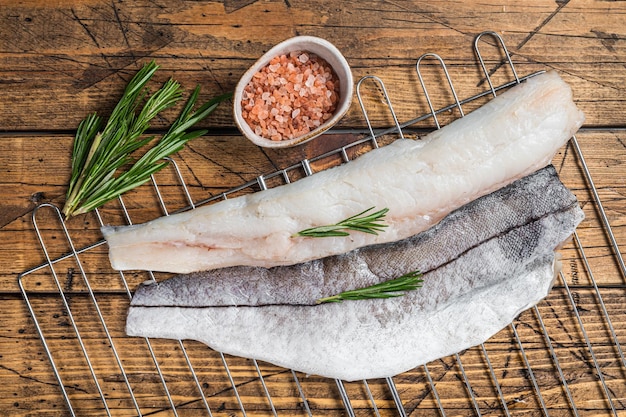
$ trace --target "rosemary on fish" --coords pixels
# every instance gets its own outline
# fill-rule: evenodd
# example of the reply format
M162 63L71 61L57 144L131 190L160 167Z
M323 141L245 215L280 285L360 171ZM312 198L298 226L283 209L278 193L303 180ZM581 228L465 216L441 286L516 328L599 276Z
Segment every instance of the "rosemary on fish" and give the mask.
M385 208L370 214L365 215L376 207L371 207L363 211L333 225L320 226L306 229L296 233L292 237L300 236L303 237L344 237L350 234L347 230L363 232L376 235L389 225L383 223L384 218L389 209Z
M122 194L148 181L151 175L168 165L165 158L181 150L188 141L205 134L206 130L187 131L194 125L209 115L219 103L230 97L230 93L213 98L194 111L200 90L199 85L195 88L178 117L164 135L136 161L131 154L153 141L154 136L143 137L153 118L163 111L174 106L182 97L181 84L170 78L149 98L146 85L159 67L153 60L143 66L129 82L122 96L102 129L102 119L95 113L87 116L78 126L74 141L71 163L72 167L71 176L63 212L66 218L91 211Z
M406 274L394 279L370 286L358 289L346 291L332 296L321 298L315 301L318 304L333 302L341 302L345 300L360 300L380 298L392 298L402 296L406 294L406 292L414 290L420 287L423 282L422 275L419 271L414 271Z

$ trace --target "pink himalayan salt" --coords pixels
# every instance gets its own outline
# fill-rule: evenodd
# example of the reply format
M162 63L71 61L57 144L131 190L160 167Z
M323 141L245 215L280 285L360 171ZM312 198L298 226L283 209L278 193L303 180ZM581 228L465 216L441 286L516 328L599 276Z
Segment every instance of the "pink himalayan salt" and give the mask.
M277 141L296 138L313 130L331 117L336 108L339 96L339 81L328 63L313 53L297 51L275 57L263 68L254 75L244 90L242 101L242 114L244 119L257 135Z

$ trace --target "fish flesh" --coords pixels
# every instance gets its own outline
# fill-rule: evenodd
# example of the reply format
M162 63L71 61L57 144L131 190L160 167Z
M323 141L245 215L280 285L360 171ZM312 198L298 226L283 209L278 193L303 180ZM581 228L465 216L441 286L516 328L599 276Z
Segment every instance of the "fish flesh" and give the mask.
M435 270L459 257L466 251L507 230L522 226L566 206L577 204L574 195L560 183L555 168L551 165L535 173L453 212L428 231L397 242L364 247L345 254L329 257L294 265L268 268L243 266L230 267L176 276L156 285L151 281L140 287L131 305L155 306L176 305L187 307L230 306L261 306L277 304L300 305L312 305L318 299L356 288L361 288L396 278L401 275L418 270L424 272Z
M553 166L548 166L497 191L466 204L426 231L401 241L364 247L344 254L293 265L268 268L239 266L177 276L159 283L143 283L134 294L127 316L126 331L128 335L177 339L194 339L222 352L260 360L307 373L348 380L391 376L483 342L507 325L523 310L537 303L548 294L559 264L555 251L573 232L584 216L575 197L561 182ZM319 298L389 280L416 270L423 272L423 287L397 298L353 301L315 305Z
M548 164L556 152L579 128L585 118L573 102L570 88L555 72L548 72L532 78L498 96L479 109L420 140L400 140L366 154L347 164L321 172L293 183L209 205L139 225L103 228L102 232L108 244L111 264L116 269L144 269L182 273L239 265L268 267L293 264L346 252L366 245L396 241L416 234L426 229L450 212L475 198L493 191ZM373 206L390 209L385 219L389 227L377 235L354 233L348 238L337 237L321 239L293 238L293 234L307 228L335 223Z
M455 209L474 199L492 192L549 164L557 151L581 126L584 116L573 102L571 89L554 71L536 76L506 91L470 114L419 140L402 139L367 153L348 163L278 187L208 205L189 211L157 219L140 225L103 227L102 232L108 244L111 264L116 269L143 269L182 273L240 265L268 267L295 264L347 252L363 246L397 241L424 231ZM388 208L385 231L378 234L352 233L349 238L335 237L320 239L292 236L303 229L336 223L371 207Z
M523 310L535 304L548 294L559 264L554 251L571 235L583 217L575 197L561 184L553 167L548 167L511 185L463 206L426 231L403 241L358 249L349 253L296 265L270 268L234 267L177 277L158 283L143 284L135 292L128 312L126 329L127 335L179 339L195 339L225 353L262 360L307 373L348 380L392 376L422 364L483 342L512 321ZM393 278L413 270L423 271L423 287L398 298L311 305L317 298Z

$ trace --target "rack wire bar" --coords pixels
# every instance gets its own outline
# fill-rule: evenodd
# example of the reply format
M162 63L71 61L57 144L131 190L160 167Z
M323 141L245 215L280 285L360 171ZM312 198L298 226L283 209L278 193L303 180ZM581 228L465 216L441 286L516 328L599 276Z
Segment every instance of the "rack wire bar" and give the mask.
M596 371L597 376L601 382L602 388L614 416L618 417L617 411L612 400L610 391L607 386L604 375L596 357L594 350L590 341L586 330L577 308L576 309L576 304L571 291L563 274L561 272L559 275L564 286L571 304L574 308L572 310L579 324L584 337L585 342L592 360L593 365Z
M453 95L457 110L459 111L461 117L466 117L461 104L444 61L439 55L432 53L428 53L421 56L416 63L416 71L426 99L429 108L433 119L438 129L442 128L439 121L423 78L420 67L423 60L427 58L434 58L443 70L449 88ZM504 396L492 365L487 351L484 344L479 344L482 352L493 383L502 404L502 409L507 416L510 416L509 410L507 404L506 398ZM437 394L435 393L441 414L446 415ZM487 74L488 80L490 78Z
M338 379L335 379L336 384L339 391L340 396L343 402L346 412L349 417L355 417L355 413L344 385L342 381Z
M503 40L498 34L491 32L483 32L476 37L474 44L474 50L479 61L485 77L490 87L493 97L496 97L497 93L493 85L490 74L486 67L479 47L481 38L486 35L490 35L496 38L505 54L506 59L513 74L516 83L520 83L520 81L508 51ZM523 346L513 322L510 326L513 330L517 342L524 360L527 365L529 371L529 375L542 406L542 410L546 416L547 414L544 403L543 398L535 380L532 370L528 365L528 361L523 349ZM486 360L495 386L503 406L503 410L508 417L510 414L507 404L490 362L484 344L480 345ZM446 76L448 80L450 87L454 93L455 100L462 118L464 116L464 112L455 92L451 80L446 70ZM439 58L444 68L443 61Z
M553 345L541 315L537 306L534 306L533 309L538 320L542 334L550 352L551 357L559 375L562 386L566 392L567 398L571 408L575 416L579 415L577 408L573 399L573 396L568 384L567 380L564 375L563 370L560 364Z
M574 234L574 239L576 246L580 253L585 267L592 278L591 281L598 303L602 310L603 315L610 332L612 338L625 369L626 369L626 360L614 327L607 310L599 288L594 277L582 244L576 231Z
M99 379L95 371L74 317L68 303L68 300L62 287L55 269L51 267L51 273L60 296L63 302L63 305L70 321L80 347L80 349L87 363L87 366L92 377L103 404L106 415L111 416L109 407L105 399ZM62 228L64 236L67 237L70 235L62 221L62 217L58 208L51 204L42 204L33 210L33 223L34 227L37 232L38 239L46 258L48 264L52 264L47 248L37 223L37 218L36 214L44 207L49 207L53 209L58 219L61 219ZM60 385L63 385L58 369L55 368L55 374ZM71 415L75 415L68 396L66 402L70 408ZM40 325L37 324L38 331L42 335ZM33 310L29 302L29 310ZM50 352L47 346L45 351ZM62 391L67 394L66 390Z
M602 371L594 353L593 348L586 331L570 289L562 272L559 275L568 295L573 311L581 330L598 377L601 382L602 388L613 414L617 417L617 411L612 400L610 391L608 388ZM585 175L587 180L592 186L593 193L603 222L605 231L609 237L619 265L623 275L626 271L622 257L604 209L598 195L586 163L574 135L570 141L574 146L578 157L583 167ZM520 81L510 55L501 36L493 32L483 32L477 36L474 45L475 53L478 58L493 95L495 97L496 93L489 73L485 65L480 52L479 42L483 36L488 35L496 39L505 55L507 61L517 83L521 82ZM608 324L615 343L623 362L624 358L619 342L616 336L610 319L598 290L596 294L605 314L604 318ZM545 404L538 388L531 369L529 368L530 374L537 391L538 396L542 406L542 410L546 413ZM579 240L577 232L573 232L578 247L581 252L584 250ZM515 324L511 324L519 344L523 352L522 342L517 335ZM581 259L591 274L587 259L583 252ZM591 280L595 288L598 289L592 275ZM506 403L503 404L506 410Z
M376 404L376 402L373 396L367 380L363 380L362 382L365 390L366 390L366 394L371 404L373 413L376 417L380 417L380 413Z
M176 416L188 412L189 407L203 415L280 415L284 413L313 416L322 408L318 392L308 390L309 377L301 378L292 370L271 373L255 360L247 361L249 372L223 354L195 344L176 340L175 347L182 357L181 366L174 365L174 360L154 347L158 343L144 337L144 343L150 364L142 362L141 369L126 357L136 355L122 334L115 333L107 324L115 321L100 304L117 295L116 291L100 293L92 287L90 273L81 266L87 256L97 256L103 240L77 249L56 205L42 204L32 212L32 221L46 262L18 275L18 283L70 415L84 415L84 401L99 414L117 415L120 407L116 402L119 392L113 397L106 390L104 373L117 373L129 397L120 400L131 405L123 413L131 409L139 416L162 412ZM225 192L194 203L181 171L174 160L170 160L176 183L184 197L184 208L171 210L154 176L151 184L161 214L168 215L227 198L236 193L268 189L270 179L285 184L291 182L291 171L306 176L315 174L312 163L330 157L337 157L343 163L350 163L349 149L379 148L382 136L393 135L403 139L406 128L429 119L440 129L439 114L455 111L464 118L463 106L475 100L492 96L537 74L519 77L510 54L501 36L494 32L482 32L475 38L473 46L477 62L483 72L488 89L463 100L459 99L444 60L434 52L420 56L415 67L429 111L405 122L399 122L382 79L373 75L363 77L357 84L356 93L367 127L361 138L346 146L263 175ZM598 307L597 317L606 328L606 339L597 347L592 343L572 287L562 272L551 297L567 303L568 317L564 318L575 329L567 335L583 351L581 356L590 371L607 412L618 417L626 410L623 398L619 398L605 372L608 363L616 363L622 375L626 374L626 361L620 340L621 328L617 329L611 317L602 293L605 288L597 284L581 239L574 233L574 247L590 284L587 288ZM542 303L521 314L531 323L536 336L540 339L549 362L550 372L559 383L562 392L545 392L545 381L537 376L546 374L545 366L538 365L528 344L538 342L529 339L522 320L510 324L511 344L528 388L528 400L537 404L536 411L547 417L553 405L546 398L562 395L557 402L571 415L581 416L581 409L576 403L563 360L557 351L563 343L560 334L550 324L550 310ZM467 397L462 414L491 414L495 411L508 416L516 413L515 397L511 396L506 378L498 375L497 355L488 351L493 344L487 343L444 359L451 363L446 372L456 368L455 376ZM396 416L409 416L419 407L406 391L405 375L347 384L340 380L328 380L327 387L347 416L387 414L390 408ZM64 316L69 322L67 338L76 343L76 353L84 367L84 389L89 395L75 396L67 387L72 385L55 349L57 334L52 333L50 322L35 305L43 296L29 278L43 275L49 279ZM607 215L577 140L574 136L570 142L595 205L601 227L606 235L621 278L626 282L626 267ZM458 406L450 402L445 391L436 388L443 381L438 376L439 362L422 366L424 379L410 372L411 384L418 384L427 400L426 408L441 415L458 413ZM454 102L436 110L421 71L421 64L426 61L436 61L443 73ZM375 130L368 115L361 91L367 83L383 94L383 102L393 121L392 127ZM490 38L504 57L498 68L507 63L513 79L496 87L479 47ZM85 341L82 328L84 318L76 315L73 310L84 304L97 313L89 325L102 329L106 355ZM77 265L85 291L63 288L58 270L70 262ZM64 242L46 240L39 225L43 211L50 212ZM145 396L138 374L155 374L155 386L160 386L164 400ZM211 355L213 363L219 364L223 380L215 381L216 373L207 374L197 362L204 355ZM126 302L132 298L132 287L125 273L120 271L118 275ZM121 196L118 200L125 224L133 224L125 203ZM477 354L483 367L477 370L475 360L468 369L462 362ZM598 351L609 346L611 358L600 357ZM98 225L104 225L100 212L96 210ZM179 389L181 382L188 381L191 388ZM252 384L258 388L252 395L248 389ZM152 272L146 272L150 280L157 279ZM103 355L114 360L103 364ZM241 373L250 376L241 384ZM477 381L477 372L486 375ZM197 354L198 348L204 348L202 355ZM487 379L489 388L480 384ZM253 401L252 396L260 398L261 402ZM624 284L610 288L623 289ZM403 389L398 389L400 377ZM356 392L360 386L362 397Z
M585 177L588 183L602 221L606 234L610 241L616 261L617 261L623 277L626 281L626 264L624 260L607 215L589 170L576 136L573 136L570 141L574 149L584 171Z
M395 384L392 377L387 377L385 379L392 395L393 400L400 416L402 417L406 417L407 415L406 411L404 407Z
M518 346L528 373L529 377L531 381L541 407L542 412L544 416L548 417L549 414L543 397L539 388L538 384L531 366L527 357L520 337L517 330L515 323L511 323L511 327L514 333L515 339Z
M202 389L200 382L189 357L183 341L181 339L178 343L180 348L197 390L200 394L201 400L209 416L212 416L212 412ZM177 164L172 159L168 157L168 159L175 170L176 178L180 186L183 191L187 202L192 209L196 207L195 206L188 189ZM159 201L162 212L164 215L169 216L170 214L163 199L154 175L151 175L151 180ZM129 214L125 209L125 217L130 225L130 218ZM154 275L150 270L149 274L152 280L156 281ZM172 402L172 407L176 414L175 407ZM172 401L170 395L168 394L171 403ZM128 286L125 281L125 286Z
M303 407L309 417L312 417L312 413L306 396L299 381L299 379L296 374L295 371L291 370L291 373L293 378L299 394L302 401Z

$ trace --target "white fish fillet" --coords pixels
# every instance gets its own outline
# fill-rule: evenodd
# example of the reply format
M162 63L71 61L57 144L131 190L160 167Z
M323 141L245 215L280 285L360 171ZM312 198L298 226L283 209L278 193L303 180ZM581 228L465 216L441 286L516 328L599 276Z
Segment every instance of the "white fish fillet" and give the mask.
M111 263L114 269L146 269L182 273L239 265L268 267L294 264L346 252L366 245L396 241L416 234L428 228L453 210L476 198L489 193L550 163L556 152L581 127L584 117L573 102L570 88L555 72L549 72L534 77L498 96L479 109L420 140L400 140L364 155L349 163L283 186L228 200L139 225L120 227L104 227L102 231L108 243ZM385 220L390 226L378 236L354 232L349 238L291 238L293 234L306 228L335 223L373 206L390 209Z
M372 306L365 308L357 302L306 307L289 306L188 308L182 307L132 307L129 311L126 331L129 336L198 340L218 351L238 356L253 358L305 373L350 381L393 376L434 360L480 344L509 324L522 311L536 304L549 293L555 272L554 256L545 255L526 267L514 271L499 283L475 290L471 294L441 305L439 309L427 312L412 304L421 290L398 299L368 301Z
M554 251L572 233L583 217L575 197L559 182L555 170L551 167L462 207L425 232L399 242L368 247L345 254L298 265L268 269L237 267L172 278L161 283L142 285L134 295L128 315L126 331L128 335L199 340L222 352L262 360L307 373L348 380L391 376L436 359L482 343L511 322L523 310L535 304L549 293L558 264ZM424 271L424 287L394 299L358 301L310 306L315 298L393 278L416 269Z

